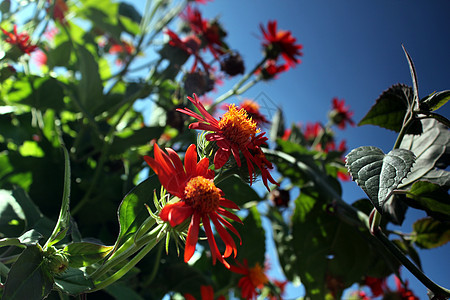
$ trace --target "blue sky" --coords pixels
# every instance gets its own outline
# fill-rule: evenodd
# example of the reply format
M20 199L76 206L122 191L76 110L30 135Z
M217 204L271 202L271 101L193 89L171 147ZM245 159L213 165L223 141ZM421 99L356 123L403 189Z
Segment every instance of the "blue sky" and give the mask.
M354 112L353 118L356 123L366 114L379 95L393 84L400 83L412 85L408 64L402 49L402 43L414 60L419 82L419 96L423 97L435 91L450 89L450 28L448 20L450 1L386 0L372 1L350 0L341 1L329 0L286 0L274 1L269 0L225 1L215 0L199 7L205 18L219 17L219 21L228 32L226 42L241 54L249 71L262 57L260 24L266 25L269 20L277 20L279 29L290 30L299 43L303 45L302 63L286 73L280 75L279 79L256 85L244 94L243 98L255 98L263 94L283 109L288 125L293 122L302 123L319 121L326 124L332 98L344 99ZM374 126L366 126L348 128L344 131L336 129L337 140L346 139L348 150L365 145L377 146L387 152L391 150L397 134ZM443 266L449 263L449 245L436 249L420 252L425 273L439 284L450 287L450 277ZM351 202L366 196L354 182L343 183L344 199ZM411 287L421 299L426 299L426 289L403 268L402 275L409 279ZM411 232L411 224L418 218L426 215L421 212L410 208L401 230ZM235 81L225 79L225 84L209 95L214 98L227 91ZM288 298L301 296L301 289L290 288ZM145 0L133 2L141 12L144 8ZM448 106L437 111L448 118L450 110Z

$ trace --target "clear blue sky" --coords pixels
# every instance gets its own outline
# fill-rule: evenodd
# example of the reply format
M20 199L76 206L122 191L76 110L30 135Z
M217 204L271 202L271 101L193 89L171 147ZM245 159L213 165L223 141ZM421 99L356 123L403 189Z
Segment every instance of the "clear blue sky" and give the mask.
M228 32L227 43L242 54L248 71L262 58L260 42L262 36L258 24L266 25L269 20L277 20L279 28L289 30L304 47L302 61L300 65L271 82L259 84L248 91L243 97L255 98L262 92L283 109L288 124L311 121L327 122L326 115L333 97L343 98L355 113L353 119L357 122L365 115L381 92L397 82L412 85L408 66L401 45L405 46L414 61L419 81L419 96L423 97L435 91L450 89L450 25L448 15L450 11L450 1L386 0L372 1L350 0L341 1L329 0L267 0L225 1L215 0L199 7L206 18L220 17L220 22ZM337 131L337 139L345 139L349 150L364 145L373 145L381 148L386 152L392 148L396 137L395 133L373 126L366 125ZM425 273L439 284L450 288L450 277L448 272L450 244L437 249L420 252ZM344 184L344 199L350 202L366 196L354 182ZM426 289L404 269L402 273L409 281L416 294L422 299L426 299ZM410 208L402 230L409 233L413 221L424 214ZM217 94L209 94L215 98L232 86L232 81L218 89ZM450 107L437 111L449 118ZM146 0L139 0L136 5L142 11ZM298 290L290 290L290 296L298 296Z

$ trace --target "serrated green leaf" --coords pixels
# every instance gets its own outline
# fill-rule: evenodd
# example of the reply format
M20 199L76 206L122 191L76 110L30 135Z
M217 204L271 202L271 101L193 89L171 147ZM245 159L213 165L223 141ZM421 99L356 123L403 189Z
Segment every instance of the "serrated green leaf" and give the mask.
M447 190L436 184L430 182L424 181L417 181L412 185L411 189L407 192L407 197L412 199L412 206L416 208L422 209L426 211L430 214L442 214L447 216L447 218L450 218L450 197Z
M353 179L364 191L368 196L375 208L381 213L383 213L383 206L388 199L391 193L408 174L414 162L415 156L411 151L403 149L394 149L385 155L381 149L371 146L364 146L352 150L347 156L346 164Z
M441 222L432 218L428 217L416 221L413 225L413 230L414 230L412 234L414 242L421 248L429 249L438 247L446 244L450 239L450 226L448 222Z
M113 246L107 246L93 243L85 242L81 242L77 243L72 243L68 245L63 250L68 253L69 257L69 266L75 268L84 267L92 264L97 262L106 256L113 248Z
M403 123L404 117L408 108L408 103L412 102L413 94L412 88L403 84L397 84L392 86L381 94L369 111L358 124L358 126L370 124L398 132L401 130ZM408 129L410 134L420 134L422 130L419 123L415 123Z
M72 295L76 295L88 290L94 288L94 285L92 281L89 276L79 269L76 269L69 267L66 271L62 273L55 276L55 282L56 286L64 292Z
M448 129L439 122L433 119L425 119L420 121L422 122L424 131L420 136L412 135L405 135L400 145L400 148L407 149L413 152L416 156L416 162L407 177L398 187L401 188L409 185L416 181L427 177L426 180L443 185L443 179L447 178L448 182L449 175L447 171L443 170L436 170L436 167L439 162L446 162L449 156L448 151L450 143L450 133ZM448 166L448 162L445 165L439 165L440 168L444 169ZM437 176L434 171L439 171L439 176Z
M50 292L53 286L53 279L49 273L45 269L43 258L43 253L39 245L34 245L26 248L21 254L17 260L12 266L10 270L4 287L3 296L2 300L22 300L20 299L39 300L44 299Z
M443 91L439 91L441 92L434 93L420 100L419 104L419 108L422 110L429 111L434 111L438 109L447 103L450 99L450 90L447 90Z

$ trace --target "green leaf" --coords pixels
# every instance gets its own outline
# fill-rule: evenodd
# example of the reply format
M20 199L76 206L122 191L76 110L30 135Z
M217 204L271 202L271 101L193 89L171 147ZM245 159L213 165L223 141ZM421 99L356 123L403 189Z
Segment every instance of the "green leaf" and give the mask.
M133 131L132 134L126 137L115 137L112 145L111 146L110 154L121 154L132 147L148 144L150 140L154 139L158 139L164 131L164 127L157 126L153 127L145 127L138 130Z
M439 122L433 119L425 119L420 121L422 122L424 131L420 136L412 135L405 135L399 147L412 151L416 156L416 161L408 176L399 186L399 188L407 186L418 180L425 180L442 185L450 186L450 172L443 170L437 170L436 167L444 169L448 166L448 156L449 158L450 133L448 129ZM439 163L444 162L444 164Z
M69 266L75 268L84 267L90 265L99 261L107 255L113 248L113 246L107 246L93 243L85 242L81 242L77 243L72 243L68 245L63 250L69 254Z
M395 239L397 240L392 240L393 243L402 250L402 252L409 256L418 267L422 270L422 267L420 258L415 248L411 245L411 241L401 240Z
M353 179L363 190L368 196L375 208L381 213L383 213L383 206L390 196L392 192L408 174L414 162L415 156L411 151L403 149L394 149L385 155L381 149L371 146L364 146L352 150L347 156L346 164Z
M116 299L121 300L119 299L136 300L144 300L144 298L137 293L133 288L129 286L125 283L120 282L116 282L105 288L105 291L109 294Z
M19 147L19 151L20 155L25 156L42 157L45 155L44 152L41 147L39 147L38 143L34 141L26 141Z
M417 103L419 99L418 90L418 83L417 76L414 64L409 54L406 50L404 46L402 44L402 48L404 52L407 59L413 84L414 97L413 98L408 104L410 108L413 108L418 107L418 103Z
M430 111L434 111L438 109L448 102L450 99L450 90L444 90L446 91L442 91L435 93L434 93L420 100L419 107L421 110Z
M53 286L53 279L49 273L45 269L42 250L39 245L34 245L26 248L21 254L17 260L12 266L10 270L4 287L3 296L2 300L19 300L23 299L32 300L40 300L45 298L50 292Z
M61 43L56 47L54 48L49 50L47 54L47 64L50 69L52 69L58 66L64 67L68 67L70 65L68 65L70 61L70 57L73 50L72 45L70 41L66 41Z
M414 242L421 248L429 249L438 247L446 244L450 239L450 226L448 222L441 222L430 217L426 217L417 221L413 225L413 230L414 230L412 234Z
M120 229L118 237L114 247L115 249L130 236L138 230L141 225L149 216L147 209L145 207L145 203L154 210L153 199L153 191L161 186L160 185L157 175L153 175L148 178L139 184L127 194L119 205L118 214Z
M256 207L254 205L249 211L248 215L243 221L244 226L241 226L240 230L239 230L243 243L240 247L238 245L238 259L242 264L243 259L247 259L249 266L252 267L258 262L262 267L264 265L265 257L265 232L262 226L262 222L261 217Z
M70 200L71 180L71 176L70 161L68 152L66 148L62 145L61 145L64 155L65 166L64 179L64 188L63 193L62 202L59 215L58 220L53 231L51 235L44 246L45 248L54 244L63 239L69 227L70 223Z
M11 237L18 236L22 233L26 226L26 218L23 210L20 205L14 197L11 191L4 190L0 190L0 237Z
M102 103L103 95L103 88L101 78L100 78L98 65L94 57L87 49L78 44L76 48L78 57L78 66L81 76L80 82L78 85L78 89L79 99L83 107L89 111L92 111L98 106Z
M94 288L94 284L87 274L85 274L82 270L69 267L66 271L62 273L55 276L55 282L56 286L64 292L72 295L76 295L83 292L88 290Z
M42 238L42 235L38 232L33 229L26 232L19 237L17 238L8 238L0 239L0 247L9 246L29 246L37 244L40 238Z
M381 94L376 101L376 102L369 111L358 124L358 126L370 124L398 132L401 130L403 124L403 120L408 108L408 103L412 102L413 94L412 88L403 84L397 84L392 86ZM412 134L420 134L421 132L420 124L415 123L410 128L408 132Z
M24 213L27 224L27 229L35 228L35 224L42 220L44 216L39 209L33 202L28 195L23 189L19 188L15 188L12 194L13 196L19 204Z
M118 11L120 16L124 16L128 18L137 24L140 24L142 17L140 13L136 9L134 6L128 3L124 2L120 2L119 5L119 11Z
M445 215L445 218L450 218L450 197L447 190L436 184L430 182L424 181L416 181L412 186L410 190L406 196L412 200L407 201L410 206L427 211L429 215Z
M261 198L256 191L247 184L242 181L240 177L233 175L218 184L217 187L221 189L224 193L226 198L232 201L238 205L238 206L243 207L247 203L257 202L261 201Z

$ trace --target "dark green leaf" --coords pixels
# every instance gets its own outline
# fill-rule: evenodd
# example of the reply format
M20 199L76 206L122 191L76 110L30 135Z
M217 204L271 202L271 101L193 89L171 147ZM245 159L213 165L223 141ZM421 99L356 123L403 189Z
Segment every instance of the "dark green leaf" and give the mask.
M79 269L69 268L66 271L56 276L55 277L55 282L56 286L64 292L69 294L74 295L81 293L90 289L94 288L94 285L91 279L84 272Z
M120 138L122 137L115 137L114 141L111 147L110 154L121 154L132 147L141 146L149 143L153 139L158 139L164 131L164 127L158 127L145 127L135 131L130 135L126 137Z
M139 184L127 194L119 205L118 214L120 230L115 246L116 249L126 238L136 232L140 226L149 216L148 212L145 206L145 203L154 210L153 199L153 194L154 190L159 188L160 184L157 176L153 175L148 178Z
M399 132L402 127L404 117L408 107L408 103L412 102L413 94L412 88L403 84L397 84L392 86L381 94L367 114L363 118L358 125L364 125L369 124L379 126L394 131ZM412 134L420 134L422 130L419 123L415 123L410 128L408 132Z
M103 95L103 88L101 79L99 73L98 65L96 60L94 57L87 49L80 45L76 47L78 59L78 65L81 76L80 82L78 86L78 93L80 102L83 107L89 111L91 111L102 103Z
M125 16L129 18L133 21L138 24L141 22L142 17L140 13L138 12L134 6L125 2L120 2L119 5L119 13L121 16Z
M261 201L261 197L256 193L254 189L250 187L247 183L245 183L237 176L231 176L226 179L217 185L224 193L226 198L236 203L238 206L243 207L246 203L253 202L257 202Z
M249 213L243 221L244 226L239 226L241 236L243 243L240 247L238 245L238 260L242 263L244 258L248 260L249 267L253 267L257 263L263 266L265 259L264 260L265 250L265 232L262 225L261 217L256 207L252 207L249 211Z
M0 190L0 237L15 237L20 236L25 228L26 224L26 218L23 210L20 205L14 197L11 191L4 190Z
M33 228L36 223L44 217L43 215L37 206L33 202L30 198L29 196L23 189L19 188L15 188L13 192L12 191L12 195L16 200L20 206L23 211L25 218L27 222L27 228L31 229L32 228Z
M397 240L392 240L392 241L396 246L402 250L402 252L409 256L417 266L421 269L422 269L421 262L420 258L415 248L412 246L410 241L395 239Z
M50 69L52 69L57 66L68 67L72 50L72 45L69 41L65 41L65 42L60 43L57 47L48 51L47 56L47 64Z
M407 186L420 179L425 179L434 183L442 184L442 178L447 178L447 183L449 179L448 171L440 170L439 176L435 176L435 166L444 169L448 166L449 157L450 133L448 129L440 123L433 119L425 119L420 122L422 122L424 130L420 136L412 135L406 135L403 139L400 148L407 149L413 152L416 156L416 162L407 177L399 186L399 188Z
M410 70L412 81L413 82L414 96L412 100L408 104L410 108L412 108L418 106L418 103L415 103L419 100L418 89L418 83L417 76L414 64L409 54L406 50L404 46L402 44L402 48L404 52L407 59Z
M3 300L19 300L24 299L31 300L35 299L40 300L46 297L50 292L53 286L53 279L49 273L45 269L42 250L39 245L34 245L26 248L12 266L9 272L5 285L3 293Z
M113 248L113 246L107 246L93 243L85 242L81 242L77 243L72 243L68 245L63 250L69 254L69 265L74 268L84 267L92 264L97 262L106 256Z
M434 111L438 109L445 104L450 100L450 90L444 90L446 91L442 91L435 93L434 93L420 100L419 107L421 110L430 111Z
M394 149L385 155L381 149L371 146L364 146L352 150L347 156L346 164L353 179L364 191L368 196L375 208L381 213L383 213L383 207L392 192L408 174L414 162L414 155L411 151L403 149Z
M435 214L444 215L448 218L450 218L450 197L447 190L436 184L430 182L424 181L416 181L412 186L410 190L407 194L407 197L411 199L407 202L413 207L425 210L431 215Z
M450 224L447 222L441 222L432 218L428 217L416 221L413 225L413 239L416 244L421 248L429 249L441 246L447 243L450 239Z
M119 300L123 299L132 300L143 300L145 299L136 292L133 288L129 286L125 283L120 282L116 282L105 288L105 291L111 295L115 299Z

